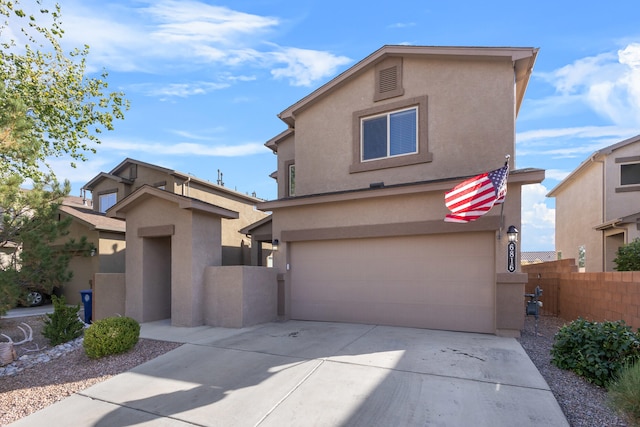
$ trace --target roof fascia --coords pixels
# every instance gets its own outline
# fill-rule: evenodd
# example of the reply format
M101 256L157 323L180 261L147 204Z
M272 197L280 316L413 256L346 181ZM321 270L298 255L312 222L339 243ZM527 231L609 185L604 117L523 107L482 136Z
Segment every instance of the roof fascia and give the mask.
M471 176L460 177L443 179L431 181L376 188L367 188L330 193L295 197L264 202L257 205L258 209L265 211L270 211L289 207L359 200L382 197L435 192L445 192L449 190L457 184ZM539 183L543 181L545 177L545 171L541 169L525 169L511 171L509 175L508 182L510 184L526 185Z
M228 219L236 219L240 217L238 212L227 209L195 199L183 196L147 185L144 185L138 189L121 201L107 210L106 215L113 218L126 218L126 212L136 205L140 202L151 197L155 197L175 203L182 209L194 210L212 214Z
M383 58L390 56L416 56L449 57L453 56L470 58L477 57L495 57L510 58L514 63L514 69L516 73L516 89L517 95L516 106L519 110L539 48L491 47L460 47L426 46L385 45L319 88L278 114L278 117L290 126L294 127L296 114L313 104L317 100L341 86L349 80L358 75Z
M118 182L118 183L133 184L131 180L114 175L110 173L101 172L96 176L84 185L81 189L91 191L94 189L97 184L103 180L108 179Z

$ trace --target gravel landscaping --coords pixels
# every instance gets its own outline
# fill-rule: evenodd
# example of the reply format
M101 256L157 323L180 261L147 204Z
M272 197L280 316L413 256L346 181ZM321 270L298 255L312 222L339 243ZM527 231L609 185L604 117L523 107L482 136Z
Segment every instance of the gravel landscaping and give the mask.
M0 333L9 334L10 330L19 332L10 334L16 341L22 338L22 333L15 327L24 320L32 325L34 341L17 347L19 360L0 369L0 425L6 425L88 387L134 367L178 347L179 343L141 339L132 351L92 361L86 356L79 340L52 349L40 332L42 327L42 317L30 317L18 319L0 319ZM538 335L534 335L534 321L532 317L526 319L522 336L519 341L549 385L571 425L575 427L590 426L607 427L627 425L606 405L606 390L592 385L570 372L558 369L550 363L550 352L555 332L566 322L559 318L543 316L539 320Z

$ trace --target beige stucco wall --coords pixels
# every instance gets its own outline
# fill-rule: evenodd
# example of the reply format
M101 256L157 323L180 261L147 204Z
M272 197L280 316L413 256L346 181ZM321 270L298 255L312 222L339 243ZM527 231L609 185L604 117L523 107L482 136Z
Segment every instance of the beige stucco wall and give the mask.
M372 182L383 182L387 185L476 174L501 167L505 155L514 153L515 114L514 109L513 66L512 61L482 61L405 58L403 66L405 95L372 103L375 75L373 67L309 108L297 114L295 132L296 196L368 187ZM428 96L428 130L429 152L433 153L434 160L430 163L358 173L348 173L352 160L352 112L424 95ZM280 182L287 171L279 170Z
M572 258L579 259L579 248L584 245L586 250L585 263L585 271L590 272L603 271L602 258L602 232L593 228L603 222L602 163L593 162L583 169L580 174L564 184L557 192L555 197L556 203L556 251L561 253L562 258Z
M180 209L176 203L157 198L149 198L142 203L134 205L126 212L127 228L127 244L126 275L127 291L126 314L141 322L157 320L167 313L166 301L164 307L159 306L157 297L153 303L146 298L154 293L156 285L162 293L167 282L153 284L161 278L153 276L149 278L145 277L146 272L151 275L158 270L166 271L167 263L170 264L170 315L173 326L197 326L203 324L202 300L203 296L202 285L204 271L207 266L221 265L222 260L221 247L221 226L219 217L190 210ZM145 255L145 239L170 237L170 259L164 254L157 259ZM168 226L173 227L173 235L161 230L156 236L138 237L140 230ZM149 243L146 250L161 251L160 245Z
M93 301L93 320L99 320L108 317L112 317L125 314L125 297L126 293L125 284L125 273L98 273L94 276Z
M125 273L125 253L126 243L124 233L100 232L99 245L97 249L97 252L100 264L99 271L103 273Z
M250 326L275 320L277 316L277 289L276 270L264 267L240 266L226 266L222 267L208 267L205 272L203 305L205 324L213 326L237 328Z

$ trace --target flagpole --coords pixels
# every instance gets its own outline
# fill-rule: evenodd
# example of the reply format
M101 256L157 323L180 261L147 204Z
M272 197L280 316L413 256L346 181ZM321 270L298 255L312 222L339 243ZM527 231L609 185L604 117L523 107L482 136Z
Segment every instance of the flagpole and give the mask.
M504 226L504 217L503 213L504 209L504 204L506 203L501 203L500 223L498 238L498 240L501 240L501 232ZM505 162L504 166L507 166L510 158L510 154L506 154L508 155L505 155Z

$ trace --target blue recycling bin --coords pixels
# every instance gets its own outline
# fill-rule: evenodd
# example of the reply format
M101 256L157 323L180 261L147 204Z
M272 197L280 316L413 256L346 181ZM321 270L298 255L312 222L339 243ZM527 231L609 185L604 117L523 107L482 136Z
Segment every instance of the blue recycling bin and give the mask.
M92 290L91 289L87 290L80 290L82 300L84 307L84 322L88 324L92 322Z

